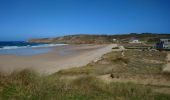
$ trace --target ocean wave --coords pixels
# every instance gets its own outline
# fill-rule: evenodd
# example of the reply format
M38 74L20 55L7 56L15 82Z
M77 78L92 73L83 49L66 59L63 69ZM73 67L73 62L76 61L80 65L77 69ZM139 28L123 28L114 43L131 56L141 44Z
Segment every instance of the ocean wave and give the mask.
M34 48L47 47L51 47L58 46L69 45L67 44L38 44L40 45L36 45L30 46L32 45L22 46L5 46L0 48L0 50L4 50L15 49L30 48Z

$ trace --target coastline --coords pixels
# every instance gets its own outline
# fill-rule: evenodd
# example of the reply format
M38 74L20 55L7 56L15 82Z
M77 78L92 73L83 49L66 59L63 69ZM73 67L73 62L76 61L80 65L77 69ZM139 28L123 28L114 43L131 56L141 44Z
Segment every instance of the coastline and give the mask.
M80 67L86 65L91 62L97 60L104 54L111 51L113 46L114 47L117 45L115 44L107 44L99 45L87 44L83 44L81 45L68 45L56 47L51 48L53 49L53 50L47 53L35 55L27 56L6 55L0 55L0 68L1 72L6 73L10 73L17 70L30 69L32 69L40 73L45 74L51 74L56 72L62 69L65 69L73 67Z

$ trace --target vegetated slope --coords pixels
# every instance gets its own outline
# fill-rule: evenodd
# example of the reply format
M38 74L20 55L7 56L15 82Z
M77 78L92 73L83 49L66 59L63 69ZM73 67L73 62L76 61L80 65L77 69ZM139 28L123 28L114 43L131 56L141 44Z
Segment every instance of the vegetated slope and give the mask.
M61 37L51 38L46 38L36 39L32 39L28 40L29 42L42 43L61 43L78 44L97 44L112 43L114 38L115 39L119 40L119 42L125 42L129 41L129 39L133 38L137 38L143 41L154 42L160 41L158 40L161 38L170 38L170 34L160 34L144 33L140 34L132 33L131 34L115 35L83 35L85 34L79 35L70 35Z
M104 55L99 61L91 63L83 67L77 67L69 69L62 70L58 72L51 75L42 76L35 72L27 69L19 72L15 72L10 75L4 75L0 73L0 100L170 100L170 78L168 73L162 73L162 69L166 58L166 52L153 51L147 51L130 50L126 51L124 57L121 56L121 51L114 51ZM103 80L99 77L106 75L112 75L113 74L112 78L109 76L111 82L106 82L107 80Z
M94 43L98 44L107 43L111 43L111 39L110 36L104 35L71 35L67 36L59 37L55 38L51 38L37 39L32 39L28 41L31 42L36 42L51 43L68 43L73 44L71 43L82 44L90 44Z

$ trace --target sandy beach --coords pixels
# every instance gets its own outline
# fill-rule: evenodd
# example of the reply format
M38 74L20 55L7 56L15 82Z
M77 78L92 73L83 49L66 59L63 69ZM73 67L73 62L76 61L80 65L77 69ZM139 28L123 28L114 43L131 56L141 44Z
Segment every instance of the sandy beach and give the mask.
M92 45L88 44L87 45L83 44L84 45L70 45L55 47L51 48L54 49L50 52L42 54L27 56L9 55L0 55L0 71L4 73L10 73L17 70L28 69L32 69L44 74L51 74L63 69L74 67L80 67L85 65L92 61L94 61L98 59L104 54L111 51L113 46L114 47L117 45L115 44L96 45Z

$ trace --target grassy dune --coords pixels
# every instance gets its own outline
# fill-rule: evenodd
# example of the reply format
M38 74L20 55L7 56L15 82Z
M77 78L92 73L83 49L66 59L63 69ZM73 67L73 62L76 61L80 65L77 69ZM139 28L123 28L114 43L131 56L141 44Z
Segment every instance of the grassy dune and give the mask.
M9 99L14 100L44 100L54 100L52 99L59 100L114 100L112 99L121 100L140 100L138 99L147 100L166 100L170 99L170 96L168 95L158 93L154 93L150 87L144 85L140 85L131 83L124 83L112 82L108 84L107 84L93 76L83 76L73 80L62 79L58 76L54 75L50 76L38 76L35 72L28 70L23 70L23 71L11 74L12 75L6 76L1 76L1 81L0 85L1 91L0 90L1 97L0 99L3 100Z
M121 57L119 52L112 52L107 54L103 56L101 60L97 62L93 62L83 67L74 68L62 70L54 74L47 76L40 75L34 71L26 69L18 72L14 72L10 75L6 75L0 74L0 100L170 100L170 93L164 91L170 89L170 86L168 86L170 78L168 73L165 74L161 72L163 66L165 62L164 61L166 57L166 53L160 52L153 52L153 53L138 51L125 51L125 57ZM146 79L150 81L159 81L164 83L155 84L151 82L147 84L140 83L140 81L137 83L130 81L130 79L136 80L139 79L142 81L146 81ZM107 80L103 80L99 77L105 75L110 75L113 74L116 78L108 78L112 81L108 82L104 82ZM162 88L164 92L159 92ZM122 80L129 80L125 82ZM120 81L114 81L118 79ZM158 92L154 91L157 90Z

